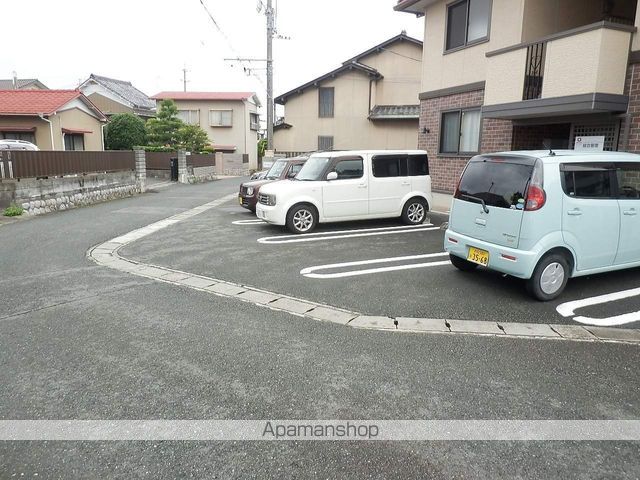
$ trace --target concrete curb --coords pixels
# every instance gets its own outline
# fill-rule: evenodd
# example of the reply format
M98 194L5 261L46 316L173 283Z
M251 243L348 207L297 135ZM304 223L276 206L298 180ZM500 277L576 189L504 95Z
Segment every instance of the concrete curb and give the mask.
M228 298L232 298L261 307L315 320L326 321L361 329L430 334L489 336L499 338L518 338L635 344L640 346L640 331L632 329L603 328L573 325L559 325L443 319L413 318L363 315L357 312L243 285L172 269L161 266L141 263L121 257L118 250L129 244L151 234L221 205L237 197L235 193L166 218L94 246L87 252L87 256L100 265L139 276Z

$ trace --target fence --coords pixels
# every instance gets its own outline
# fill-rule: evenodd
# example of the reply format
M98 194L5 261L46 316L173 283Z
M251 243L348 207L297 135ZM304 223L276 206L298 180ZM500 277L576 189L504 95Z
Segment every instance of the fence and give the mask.
M211 154L191 154L186 157L187 164L188 166L197 167L216 166L215 155Z
M147 170L170 170L170 159L179 157L177 152L146 152L145 155ZM215 155L211 154L192 154L186 156L187 165L192 167L215 166L216 164L215 159Z
M0 178L34 178L105 172L130 171L135 170L135 159L133 151L15 151L0 152Z

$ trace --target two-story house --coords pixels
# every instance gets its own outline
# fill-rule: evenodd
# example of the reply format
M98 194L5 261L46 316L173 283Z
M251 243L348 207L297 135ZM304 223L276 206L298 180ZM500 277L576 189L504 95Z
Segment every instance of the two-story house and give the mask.
M434 189L451 193L468 159L475 153L540 148L572 148L585 136L605 137L602 146L605 150L640 151L640 39L637 33L638 18L637 0L400 0L394 10L425 16L425 24L422 84L419 96L421 108L418 146L429 152Z
M340 67L277 97L274 102L285 106L285 118L274 127L274 145L277 152L306 152L319 150L371 148L375 149L414 148L417 141L419 112L418 97L421 76L422 42L407 36L404 32L343 62Z
M254 92L182 92L168 91L156 94L152 98L158 101L158 108L161 101L167 99L174 100L178 109L178 117L186 123L200 126L207 134L215 150L226 153L247 154L249 160L247 168L252 169L258 169L257 147L258 135L260 125L258 108L262 105Z

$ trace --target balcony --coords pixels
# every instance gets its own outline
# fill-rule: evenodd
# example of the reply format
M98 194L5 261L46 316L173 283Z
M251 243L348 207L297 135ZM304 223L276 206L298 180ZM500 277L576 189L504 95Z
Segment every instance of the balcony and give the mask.
M624 89L631 36L636 31L635 27L606 21L602 21L544 37L535 41L527 42L493 51L487 53L487 73L483 114L490 118L523 118L588 113L625 111L628 99L624 96Z

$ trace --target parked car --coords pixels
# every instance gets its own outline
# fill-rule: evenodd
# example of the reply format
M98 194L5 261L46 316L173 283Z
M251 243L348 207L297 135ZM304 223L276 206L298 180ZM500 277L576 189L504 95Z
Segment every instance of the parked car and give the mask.
M240 205L254 212L256 211L256 205L259 191L262 186L268 183L289 178L293 178L301 169L308 157L301 156L284 159L280 159L275 162L262 179L245 182L240 185L239 200Z
M526 280L527 290L536 298L543 301L551 300L561 295L569 278L640 266L640 155L615 152L585 152L569 151L552 151L511 152L476 156L470 160L462 175L452 203L449 227L445 235L444 245L454 266L465 271L474 270L478 265Z
M22 150L37 151L40 149L36 145L30 142L22 140L10 139L2 139L0 142L0 150Z
M268 171L268 169L267 169L253 173L250 177L250 180L258 180L262 179L267 175Z
M295 178L265 186L260 190L256 212L258 217L272 224L285 225L294 233L309 233L320 223L395 217L401 217L406 224L420 224L425 220L432 198L427 153L423 151L347 151L316 153L312 155Z

